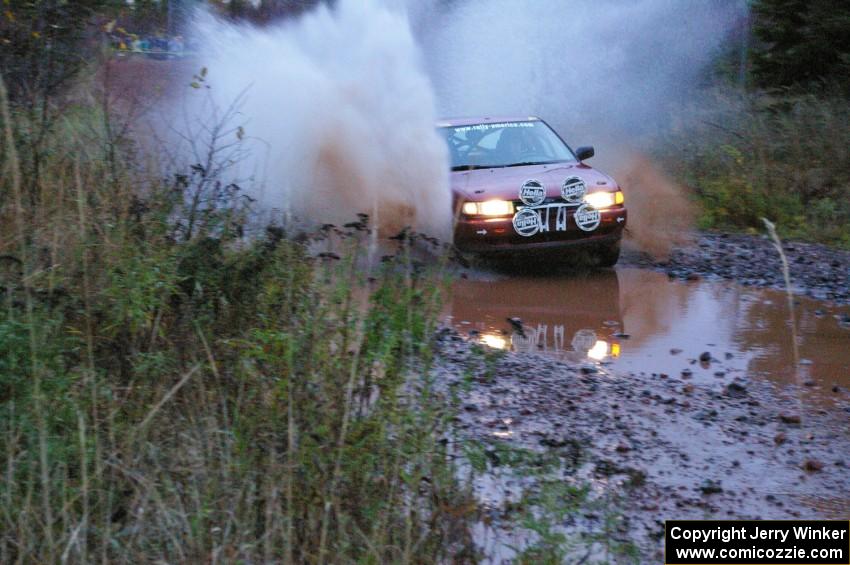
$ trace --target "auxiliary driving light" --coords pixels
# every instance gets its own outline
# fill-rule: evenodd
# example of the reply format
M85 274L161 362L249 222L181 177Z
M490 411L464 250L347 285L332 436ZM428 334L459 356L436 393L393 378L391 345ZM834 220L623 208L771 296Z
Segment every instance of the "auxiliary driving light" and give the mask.
M588 193L584 197L584 201L595 209L601 209L606 208L624 203L624 194L619 190L615 192L611 192L601 191Z
M464 202L463 209L464 214L472 216L507 216L514 213L514 209L513 202L504 200L492 200L483 202Z

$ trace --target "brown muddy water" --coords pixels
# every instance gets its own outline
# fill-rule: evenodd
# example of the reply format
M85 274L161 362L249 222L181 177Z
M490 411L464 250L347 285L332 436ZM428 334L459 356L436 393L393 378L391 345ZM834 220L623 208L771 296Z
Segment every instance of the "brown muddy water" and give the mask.
M795 298L796 359L786 296L782 291L749 288L727 282L694 281L690 282L671 281L665 274L631 267L575 276L545 277L508 277L480 274L456 281L446 311L446 320L463 333L493 348L540 353L566 361L604 365L612 374L644 373L650 375L692 378L694 382L727 382L737 377L763 378L780 385L805 384L804 400L829 407L836 396L834 387L850 388L850 328L843 322L850 313L850 308L804 298ZM522 325L520 332L507 318L520 318ZM710 354L710 361L699 360L706 353Z
M577 276L523 277L476 273L455 282L445 310L446 321L468 337L494 348L542 356L499 356L483 376L477 368L457 423L462 437L569 457L567 446L576 445L577 468L565 471L559 482L589 487L588 507L557 527L572 539L606 530L601 512L620 517L624 537L638 547L637 559L610 557L598 546L581 547L581 553L612 562L662 562L664 519L848 519L847 472L850 371L850 307L796 297L792 330L785 293L723 282L670 280L665 273L627 267ZM533 491L539 479L525 470L494 463L473 479L474 492L486 519L477 524L473 535L489 563L508 562L535 537L510 518L526 490ZM474 362L466 340L444 344L455 373ZM640 486L626 486L630 475L646 477ZM788 414L802 414L802 424L782 420ZM806 470L807 461L823 466L819 473ZM728 387L732 382L744 387L739 394Z

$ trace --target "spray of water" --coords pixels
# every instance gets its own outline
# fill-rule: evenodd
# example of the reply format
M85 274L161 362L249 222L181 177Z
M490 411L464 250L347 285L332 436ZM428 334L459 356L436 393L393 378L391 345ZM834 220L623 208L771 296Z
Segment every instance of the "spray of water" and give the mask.
M251 193L266 209L275 209L311 224L348 222L361 212L369 214L382 235L392 235L406 226L448 240L451 236L451 200L447 178L448 163L446 148L434 129L436 118L432 89L420 63L420 55L404 13L376 0L339 0L333 9L322 6L296 20L262 28L224 22L203 13L197 19L194 32L203 42L203 66L209 69L204 90L195 98L212 97L215 108L227 108L238 99L237 115L247 140L254 142L240 166L242 176L252 176ZM210 106L197 103L194 111L201 112Z
M240 113L246 133L257 142L244 166L255 179L253 194L267 208L278 209L314 224L347 222L358 212L368 212L385 235L408 225L449 240L451 229L446 150L434 131L436 115L540 115L575 145L594 144L599 150L593 164L618 175L630 201L632 239L643 249L662 256L687 228L689 203L685 195L642 155L639 138L670 126L670 111L697 96L702 73L742 13L742 3L724 0L409 0L338 0L331 9L322 5L299 19L262 28L224 23L209 16L198 17L194 33L202 39L211 97L222 109L241 97Z
M646 158L642 139L671 127L671 114L698 98L706 69L745 12L747 3L726 0L459 0L410 0L409 12L418 38L423 47L442 115L541 115L573 145L595 145L598 153L592 164L612 172L624 186L630 210L630 230L633 242L642 249L661 256L687 232L690 206L687 195Z
M742 3L722 0L458 0L412 0L411 13L418 39L422 43L443 114L479 115L484 114L540 115L574 139L643 133L656 126L667 127L669 109L694 96L706 66L714 57L742 12Z

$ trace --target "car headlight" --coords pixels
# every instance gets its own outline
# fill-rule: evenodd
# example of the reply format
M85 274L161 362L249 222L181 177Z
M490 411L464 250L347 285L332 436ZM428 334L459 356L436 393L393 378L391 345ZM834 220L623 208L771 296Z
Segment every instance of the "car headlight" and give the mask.
M589 349L587 353L587 357L591 359L600 361L605 359L609 353L609 346L607 342L602 340L597 340L592 348Z
M491 348L496 349L503 350L507 349L508 343L505 337L499 334L493 333L485 333L481 335L481 342Z
M601 209L606 208L624 203L624 194L619 190L615 192L611 192L601 191L588 193L584 197L584 202L597 209Z
M514 207L513 202L504 200L492 200L483 202L464 202L463 209L464 214L474 216L507 216L514 213Z

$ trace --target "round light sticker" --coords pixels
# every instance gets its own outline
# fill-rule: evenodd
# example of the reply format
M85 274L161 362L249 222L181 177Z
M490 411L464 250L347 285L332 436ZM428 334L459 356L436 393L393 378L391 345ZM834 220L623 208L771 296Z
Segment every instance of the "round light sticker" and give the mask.
M580 229L587 232L595 230L601 224L601 213L587 204L585 204L576 209L574 216L575 222Z
M536 180L527 180L521 187L519 193L520 200L525 204L529 206L536 206L542 204L546 196L546 191L542 184Z
M574 176L566 179L562 185L561 192L562 198L569 203L576 204L580 203L586 194L586 183L580 177Z
M540 216L538 214L535 210L525 208L518 211L514 216L512 221L514 228L518 234L525 237L529 237L535 235L539 230L541 226Z

